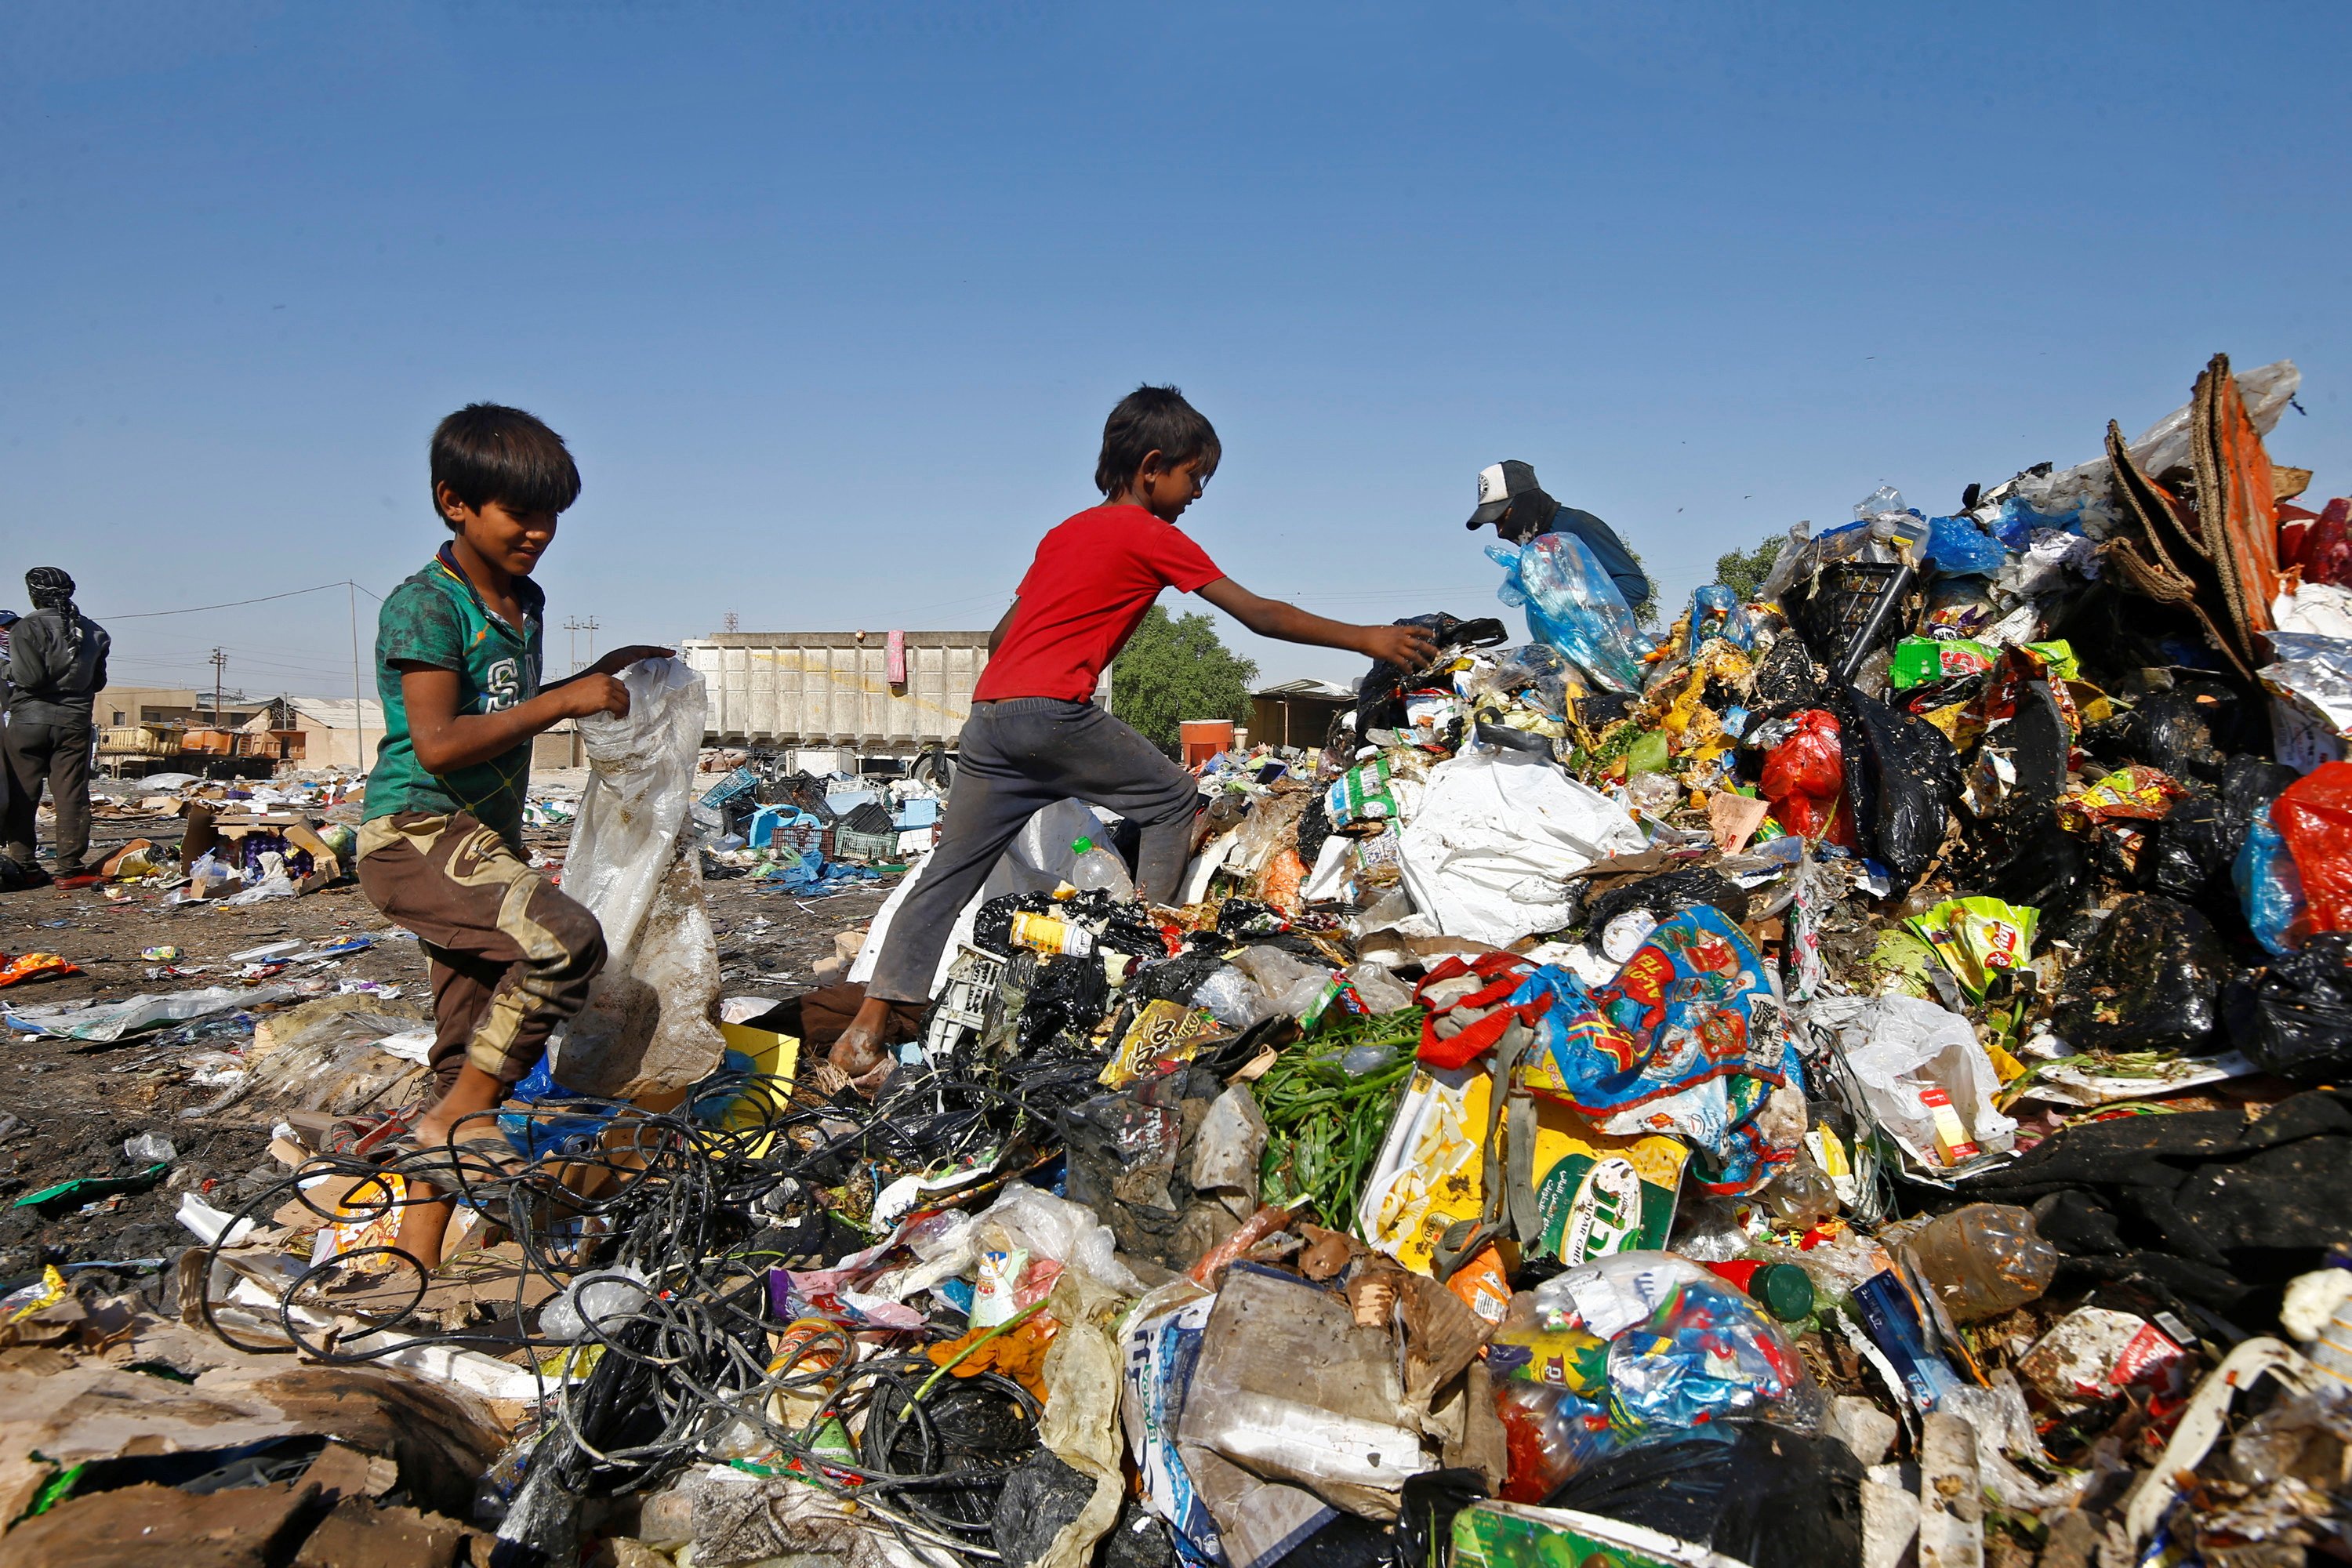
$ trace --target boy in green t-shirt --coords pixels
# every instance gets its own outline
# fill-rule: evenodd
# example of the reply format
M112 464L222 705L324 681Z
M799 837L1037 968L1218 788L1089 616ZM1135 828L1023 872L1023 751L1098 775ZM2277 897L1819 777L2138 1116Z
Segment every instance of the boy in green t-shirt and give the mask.
M488 1113L538 1061L555 1024L578 1013L606 953L595 915L529 868L520 835L531 738L564 719L628 711L628 696L614 673L637 659L669 656L669 649L637 646L612 651L582 674L541 688L543 594L530 577L581 487L577 468L559 436L532 415L480 403L447 416L435 431L429 454L434 506L455 537L383 603L375 657L386 731L369 778L356 870L362 890L384 915L417 934L428 958L435 1016L432 1101L410 1128L409 1142L425 1152L497 1137ZM436 1264L451 1206L415 1182L396 1247L428 1269Z

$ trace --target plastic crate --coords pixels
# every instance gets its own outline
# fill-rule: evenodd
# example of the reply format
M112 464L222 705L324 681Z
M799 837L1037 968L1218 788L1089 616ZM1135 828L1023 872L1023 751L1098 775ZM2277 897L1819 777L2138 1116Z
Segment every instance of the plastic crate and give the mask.
M845 861L885 861L895 858L898 833L864 833L837 826L833 831L833 847L828 858Z
M1803 604L1791 614L1809 647L1821 661L1834 665L1862 630L1878 599L1900 569L1895 564L1847 562L1824 567ZM1903 620L1890 616L1876 641L1890 644L1900 633Z
M944 1062L962 1042L964 1032L977 1033L985 1022L987 1007L996 991L1008 960L967 944L959 944L959 952L950 967L942 991L926 1024L922 1047L932 1063Z

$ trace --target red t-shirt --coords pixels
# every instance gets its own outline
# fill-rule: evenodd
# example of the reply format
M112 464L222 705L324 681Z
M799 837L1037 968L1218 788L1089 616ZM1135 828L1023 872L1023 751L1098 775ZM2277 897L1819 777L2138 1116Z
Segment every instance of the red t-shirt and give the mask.
M1164 586L1193 593L1224 575L1195 542L1141 506L1097 506L1070 518L1045 534L1019 588L1017 609L1002 644L982 674L973 700L987 701L1033 697L1084 701L1093 698L1101 670L1114 659Z

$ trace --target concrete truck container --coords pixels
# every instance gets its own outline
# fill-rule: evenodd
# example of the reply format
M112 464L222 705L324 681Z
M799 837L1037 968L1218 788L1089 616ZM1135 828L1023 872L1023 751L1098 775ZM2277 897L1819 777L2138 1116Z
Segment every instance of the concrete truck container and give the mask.
M722 633L683 642L680 656L706 679L708 694L707 742L715 744L784 748L839 747L864 755L910 754L933 742L953 745L971 708L973 689L988 659L987 631L911 631L904 632Z

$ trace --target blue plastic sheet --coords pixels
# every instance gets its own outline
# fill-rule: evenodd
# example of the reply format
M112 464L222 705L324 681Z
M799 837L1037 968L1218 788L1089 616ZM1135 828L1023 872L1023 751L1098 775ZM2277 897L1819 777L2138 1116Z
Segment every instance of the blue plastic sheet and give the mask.
M2081 529L2079 510L2059 513L2042 513L2015 495L2002 500L1999 515L1990 526L1990 531L2000 543L2011 552L2022 552L2030 543L2036 531L2054 529L2080 532Z
M2294 948L2287 938L2288 929L2302 913L2305 902L2298 869L2267 808L2255 814L2232 868L2232 878L2247 923L2261 944L2274 956L2284 956Z
M1507 571L1497 596L1505 605L1525 605L1531 636L1555 648L1605 690L1637 695L1643 682L1642 658L1652 647L1618 588L1586 544L1570 533L1540 535L1523 547L1489 543L1485 552Z
M1999 572L2010 553L2001 542L1988 535L1970 517L1939 517L1927 519L1929 535L1926 549L1927 561L1938 574L1948 576L1971 575L1990 576Z

